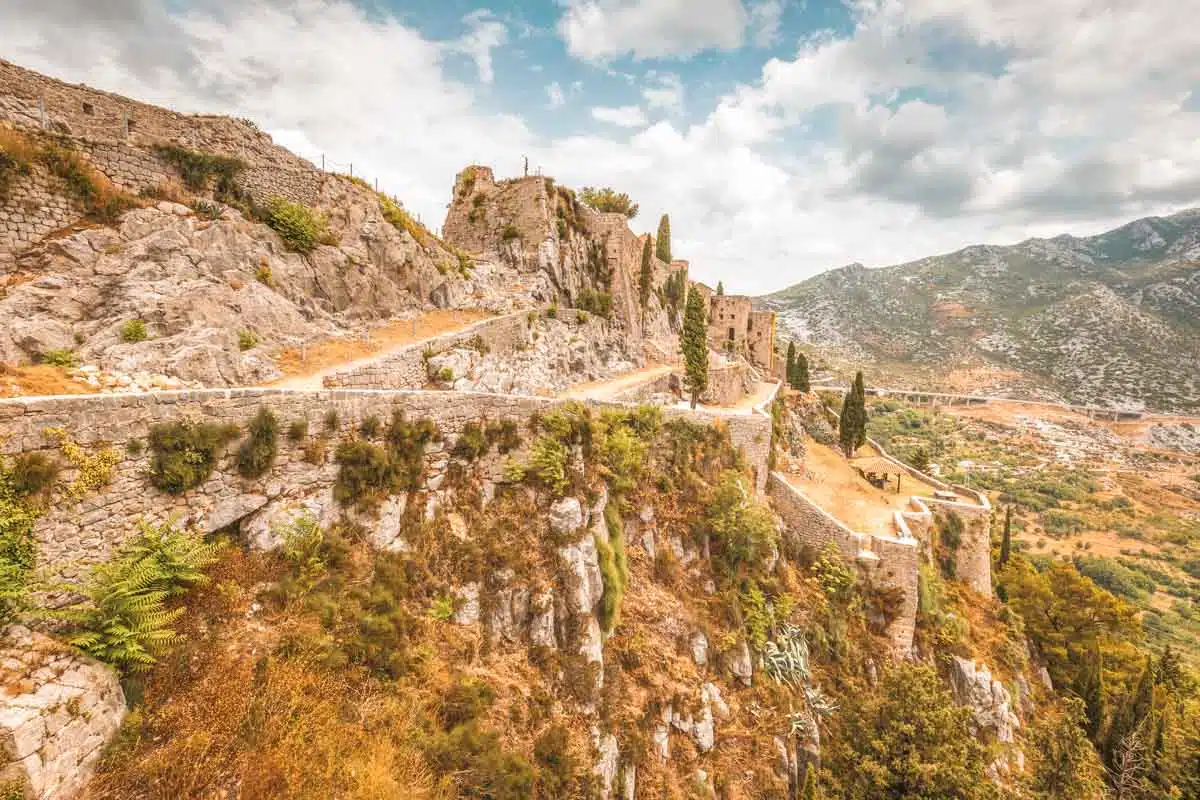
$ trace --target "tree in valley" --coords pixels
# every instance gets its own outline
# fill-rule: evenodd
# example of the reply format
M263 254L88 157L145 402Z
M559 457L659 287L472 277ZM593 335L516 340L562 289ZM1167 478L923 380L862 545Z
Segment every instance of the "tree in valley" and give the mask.
M822 783L831 796L855 800L883 798L957 798L961 800L976 800L999 797L996 787L982 776L988 760L987 750L971 732L971 710L957 704L933 667L923 664L899 663L889 667L876 687L843 706L835 725L822 771Z
M839 443L845 455L849 458L865 443L866 430L865 391L861 370L856 375L855 381L844 398L839 423Z
M692 408L696 407L700 395L708 388L708 357L707 330L704 299L698 291L692 289L688 291L683 327L681 333L680 342L685 362L685 383L690 395L690 403Z
M642 253L639 286L639 294L640 304L643 311L647 308L653 285L653 270L651 240L648 235L645 240Z
M601 212L623 214L628 220L637 216L639 209L638 204L633 203L627 193L619 193L610 187L595 188L591 187L584 187L580 193L580 199L587 205Z
M656 252L657 258L669 264L672 260L671 249L671 234L669 218L667 214L663 214L659 223L656 240Z
M1031 760L1025 781L1026 787L1034 797L1043 800L1097 800L1106 797L1103 766L1084 729L1087 720L1082 701L1076 698L1066 698L1062 712L1042 712L1035 718L1029 735L1031 746L1025 749Z

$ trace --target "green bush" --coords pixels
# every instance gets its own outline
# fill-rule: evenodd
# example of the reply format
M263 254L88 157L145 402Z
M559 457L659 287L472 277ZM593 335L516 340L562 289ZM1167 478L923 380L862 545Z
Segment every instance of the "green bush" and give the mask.
M140 319L132 319L125 322L122 326L120 332L120 338L122 342L129 343L135 343L143 341L148 338L148 334L146 325L144 321Z
M340 418L337 410L331 408L325 413L323 420L323 424L326 431L330 433L334 433L338 431L340 427Z
M301 204L276 196L269 201L266 208L266 223L279 234L289 248L297 252L306 254L312 252L328 235L328 223L324 216Z
M577 308L584 312L593 313L605 319L611 319L613 299L611 294L606 292L600 292L589 289L584 289L580 293L575 304Z
M533 768L521 757L504 750L496 733L483 730L478 721L472 721L447 733L439 733L429 739L424 746L426 757L439 774L453 777L458 797L482 800L524 800L532 796L535 776Z
M452 451L452 455L472 463L487 451L489 444L483 425L474 421L466 424L459 436Z
M288 440L294 443L302 441L308 437L309 424L307 419L298 419L292 421L289 426L288 433Z
M278 449L279 422L275 414L267 408L261 408L248 425L248 436L239 448L237 455L238 471L244 478L256 478L266 473L274 463Z
M509 418L500 422L490 423L487 427L486 434L489 441L494 442L499 453L506 454L521 447L521 439L517 423Z
M553 798L569 796L571 787L576 773L581 767L571 755L569 745L569 733L565 725L555 724L543 731L534 741L534 756L538 771L536 780L540 797Z
M635 218L639 211L638 204L633 203L627 193L619 193L609 187L596 188L592 187L584 187L580 192L579 196L583 203L601 212L612 213L621 213L628 219Z
M503 242L508 242L520 238L520 231L511 223L505 225L502 230L501 237Z
M186 187L194 191L207 191L210 180L215 178L214 193L219 198L235 198L239 193L236 186L236 176L245 169L245 162L233 157L216 155L194 151L172 144L158 144L153 148L156 155L165 162L177 169Z
M44 454L35 452L22 454L16 457L9 473L10 484L14 493L19 497L25 497L42 494L48 494L53 488L60 471L60 465L54 460Z
M381 421L377 416L371 415L362 420L359 427L359 432L362 437L366 439L372 439L377 435L381 426Z
M1130 569L1118 562L1104 557L1076 556L1073 561L1077 570L1103 588L1114 594L1136 600L1142 599L1156 591L1157 587L1156 582L1148 576Z
M449 367L442 367L437 374L437 380L443 383L449 383L453 382L454 378L453 370Z
M383 447L366 442L357 440L340 443L335 453L335 459L340 468L333 489L334 498L344 506L355 505L365 509L378 505L394 489L394 474L388 453Z
M701 528L708 536L714 564L720 566L725 577L731 580L745 571L752 571L764 562L777 543L778 535L771 513L755 501L746 478L736 471L728 470L721 474L701 523Z
M63 613L75 625L69 641L88 654L125 672L141 671L153 665L162 651L178 638L172 626L183 612L182 608L169 609L164 602L207 580L203 570L217 560L220 545L205 543L199 534L178 530L165 523L157 527L143 525L140 534L124 546L115 558L94 568L86 583L70 587L85 599Z
M211 475L221 450L238 435L238 426L209 423L172 422L157 424L151 428L148 439L151 455L149 474L151 484L164 491L174 494L182 493L204 482Z
M66 348L54 349L42 353L41 358L42 363L52 366L64 368L73 368L78 366L79 362L78 356L72 349Z
M33 536L33 528L38 515L37 511L21 498L13 487L10 473L0 463L0 629L9 622L25 607L29 577L36 563L36 548Z
M533 476L542 485L548 489L556 496L562 496L570 481L567 472L569 453L566 445L554 436L546 434L539 437L533 446L528 467L528 474Z
M605 509L605 518L609 532L609 538L606 542L599 534L595 536L599 565L603 582L603 591L598 614L601 630L610 634L620 620L620 609L628 581L629 573L627 556L625 546L623 525L615 502L610 502Z
M238 346L241 351L246 351L256 347L259 341L257 334L251 330L242 330L238 336Z
M482 716L495 701L495 692L486 682L471 678L457 680L444 694L438 716L443 729L447 731L468 723Z

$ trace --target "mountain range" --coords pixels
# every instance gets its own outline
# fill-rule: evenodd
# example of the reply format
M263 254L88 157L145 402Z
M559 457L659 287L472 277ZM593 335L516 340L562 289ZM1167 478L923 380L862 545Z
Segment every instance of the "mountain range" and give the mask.
M867 268L858 263L832 270L756 300L757 305L779 312L783 336L808 344L836 374L861 369L875 372L875 385L955 391L983 391L1122 408L1193 411L1200 407L1200 208L1168 216L1143 218L1097 236L1030 239L1011 246L979 245L890 267Z

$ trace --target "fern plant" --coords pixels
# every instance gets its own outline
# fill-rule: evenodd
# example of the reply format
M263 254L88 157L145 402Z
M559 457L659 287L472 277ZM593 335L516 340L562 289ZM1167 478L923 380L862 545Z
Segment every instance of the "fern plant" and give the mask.
M127 673L145 670L158 661L156 657L180 637L172 626L183 613L183 608L168 608L165 602L208 580L203 570L217 559L220 545L206 542L198 533L178 530L169 524L154 526L143 524L140 533L111 560L94 568L85 584L67 587L85 598L62 613L76 628L69 638L70 643L86 653Z

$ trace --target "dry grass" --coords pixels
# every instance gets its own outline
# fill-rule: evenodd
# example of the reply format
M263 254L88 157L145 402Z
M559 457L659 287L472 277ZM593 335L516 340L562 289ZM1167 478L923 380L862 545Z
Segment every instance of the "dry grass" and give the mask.
M805 463L806 475L788 475L790 482L825 510L857 532L895 536L894 512L898 510L910 510L909 499L912 495L931 496L934 488L905 474L901 480L901 491L896 493L894 480L889 489L878 489L862 478L841 454L826 446L809 440ZM876 455L863 449L859 455Z
M311 384L319 389L323 376L329 372L382 355L394 349L459 329L492 316L490 312L479 309L464 309L444 310L440 309L425 313L411 320L396 321L371 331L369 340L338 338L327 339L309 345L302 351L298 348L287 348L278 355L277 364L285 377L270 385L300 388Z
M78 394L95 393L94 388L69 376L65 370L59 367L43 365L17 366L9 364L0 364L0 397Z

